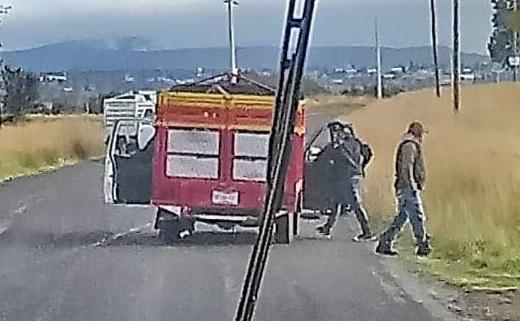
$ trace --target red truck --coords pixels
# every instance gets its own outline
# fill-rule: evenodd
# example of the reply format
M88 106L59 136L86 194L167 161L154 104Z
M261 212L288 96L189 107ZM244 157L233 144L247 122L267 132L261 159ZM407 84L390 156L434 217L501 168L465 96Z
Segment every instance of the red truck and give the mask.
M264 86L245 82L233 84L227 80L217 83L175 87L171 90L158 93L156 123L148 123L144 120L139 120L137 138L133 141L127 141L116 134L120 126L114 126L106 154L105 197L107 203L122 204L151 204L157 208L156 226L161 237L168 241L174 241L194 233L196 221L214 224L227 230L237 226L257 226L261 220L265 200L269 142L275 96L273 91ZM305 104L301 101L296 121L290 165L286 181L283 208L276 219L275 237L278 242L288 243L297 232L299 210L303 201L305 115Z

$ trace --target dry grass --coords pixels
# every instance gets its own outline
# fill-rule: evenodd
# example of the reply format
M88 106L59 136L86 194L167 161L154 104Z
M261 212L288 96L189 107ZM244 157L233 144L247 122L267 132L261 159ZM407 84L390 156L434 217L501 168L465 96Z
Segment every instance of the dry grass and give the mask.
M94 156L101 155L103 148L103 133L101 120L95 117L74 116L70 117L34 117L25 122L0 129L0 181L7 178L14 177L39 171L49 167L58 166L65 163L86 159Z
M309 108L314 111L321 111L326 112L329 114L346 114L365 106L373 101L373 99L366 97L352 97L337 95L318 95L308 98L308 104Z
M430 90L406 94L393 99L375 103L348 116L348 121L353 122L361 136L374 147L375 158L368 171L366 200L371 214L386 221L394 214L395 206L392 188L394 157L397 141L411 120L421 120L431 132L425 139L425 151L428 170L428 179L424 197L429 229L434 238L435 255L447 262L464 265L464 269L478 273L484 270L495 270L520 275L520 180L520 86L513 84L471 86L463 88L463 106L461 112L454 114L451 108L450 92L445 91L442 100L436 99Z

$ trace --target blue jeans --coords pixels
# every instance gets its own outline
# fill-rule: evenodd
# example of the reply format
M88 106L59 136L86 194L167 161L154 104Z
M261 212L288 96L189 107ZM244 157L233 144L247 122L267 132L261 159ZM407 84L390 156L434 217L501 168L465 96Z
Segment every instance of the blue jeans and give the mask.
M398 213L391 225L383 234L383 238L385 241L390 243L394 241L397 235L402 229L408 220L410 221L417 244L418 245L427 243L428 239L424 224L425 220L424 213L420 192L411 189L397 191L398 209Z

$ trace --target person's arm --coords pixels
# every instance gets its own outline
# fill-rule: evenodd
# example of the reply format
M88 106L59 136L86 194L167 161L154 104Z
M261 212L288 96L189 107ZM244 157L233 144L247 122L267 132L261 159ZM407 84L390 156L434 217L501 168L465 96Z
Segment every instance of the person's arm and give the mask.
M316 159L316 161L320 161L329 154L330 154L330 150L331 148L330 144L327 144L326 146L321 149L319 153L315 155Z
M356 142L355 144L351 143L348 144L350 145L342 145L339 150L340 153L345 162L349 164L348 166L349 166L355 169L360 172L361 172L362 168L362 159L360 151L360 146Z
M426 180L426 169L424 159L422 153L418 152L416 156L415 162L414 165L414 178L419 190L422 190L425 184Z

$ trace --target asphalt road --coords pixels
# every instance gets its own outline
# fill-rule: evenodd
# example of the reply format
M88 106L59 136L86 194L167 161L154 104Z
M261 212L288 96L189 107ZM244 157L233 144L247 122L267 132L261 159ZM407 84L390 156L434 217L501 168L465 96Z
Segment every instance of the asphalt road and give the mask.
M174 246L161 245L151 227L153 210L145 208L123 208L104 205L101 188L102 164L93 161L36 177L25 178L0 186L0 320L35 321L111 320L115 321L150 320L200 321L232 320L238 300L242 282L255 234L244 232L235 235L200 232L187 242ZM404 283L393 276L387 262L372 254L368 245L353 243L350 239L356 232L350 219L341 219L332 240L319 239L314 232L315 222L304 222L302 236L289 246L277 245L272 248L255 320L292 321L318 320L331 321L429 321L445 319L437 305L418 295L420 287Z

